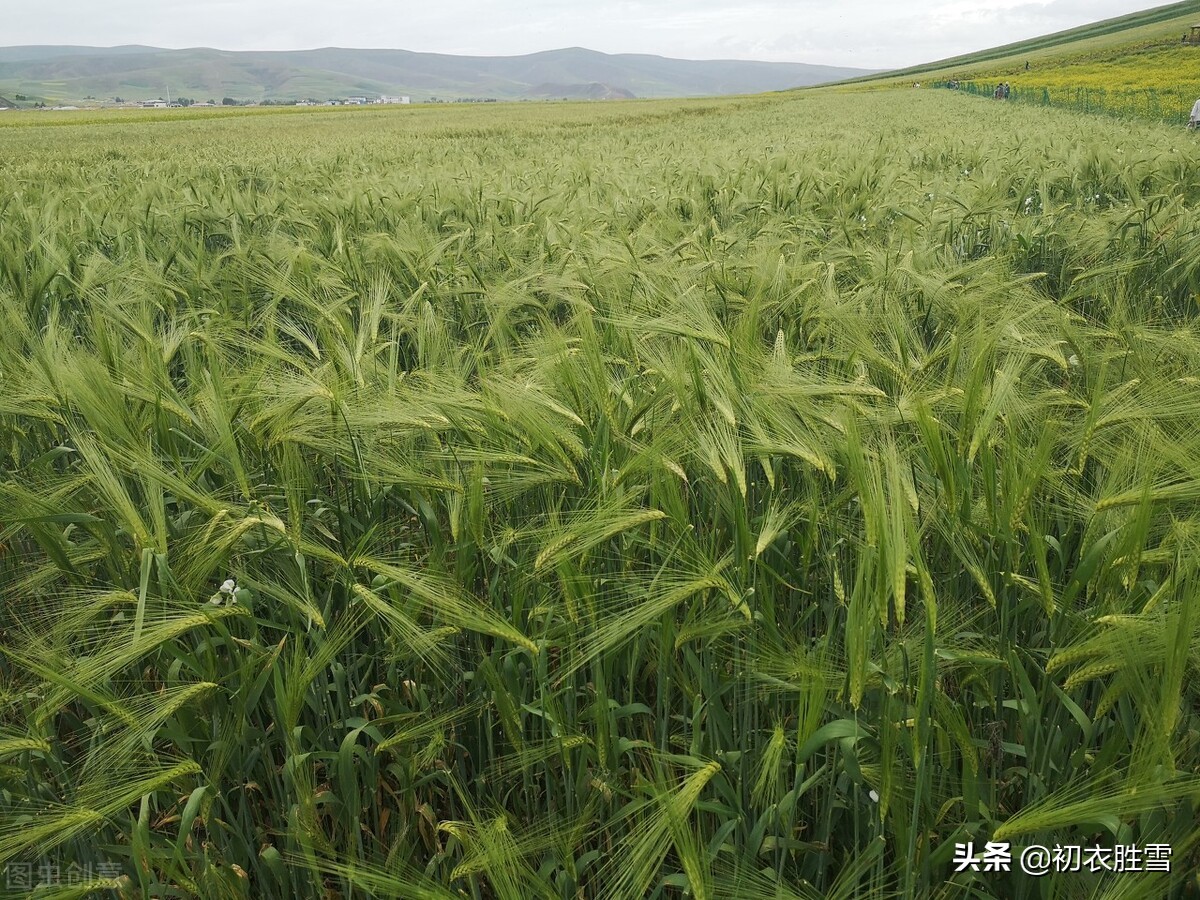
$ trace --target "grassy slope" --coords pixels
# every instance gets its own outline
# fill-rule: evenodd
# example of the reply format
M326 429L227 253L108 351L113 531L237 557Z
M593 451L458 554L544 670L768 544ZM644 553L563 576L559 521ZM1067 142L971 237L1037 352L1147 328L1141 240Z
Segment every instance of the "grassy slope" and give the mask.
M906 86L913 81L936 83L957 79L974 91L989 94L992 86L1001 81L1010 83L1014 99L1182 124L1200 91L1200 48L1182 43L1180 37L1200 20L1200 2L1191 0L1106 20L1058 33L844 83L837 88L864 89Z
M1023 71L1025 61L1042 68L1093 56L1133 53L1149 44L1164 47L1169 41L1179 53L1174 59L1187 58L1188 51L1196 49L1179 47L1179 36L1193 24L1200 22L1200 1L1188 0L1093 23L1068 30L873 76L847 80L847 84L862 83L885 84L900 81L911 81L916 75L928 80L948 78L965 78L1001 73Z

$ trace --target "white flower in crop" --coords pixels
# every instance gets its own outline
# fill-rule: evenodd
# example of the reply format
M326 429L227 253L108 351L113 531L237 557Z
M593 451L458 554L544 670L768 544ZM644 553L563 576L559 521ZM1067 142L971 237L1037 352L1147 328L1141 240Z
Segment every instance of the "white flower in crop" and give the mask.
M873 802L878 803L880 799L879 794L873 789L869 791L869 797Z
M236 593L236 581L231 578L224 581L219 587L217 593L211 597L209 603L213 605L221 605L226 602L233 604L237 604Z

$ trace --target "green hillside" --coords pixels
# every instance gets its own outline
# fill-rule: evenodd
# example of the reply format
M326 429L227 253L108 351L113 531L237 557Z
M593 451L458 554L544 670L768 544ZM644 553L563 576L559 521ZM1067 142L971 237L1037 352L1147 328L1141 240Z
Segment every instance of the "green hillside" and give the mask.
M1200 91L1200 33L1194 40L1190 29L1200 21L1200 2L1191 0L1106 20L1058 33L846 82L839 88L862 89L906 87L917 81L927 87L946 86L953 82L963 91L990 97L997 83L1009 84L1009 100L1072 108L1082 111L1184 124Z
M934 77L952 77L966 73L1002 71L1026 61L1044 65L1082 54L1110 53L1114 50L1131 51L1146 44L1179 43L1181 35L1200 20L1200 0L1188 0L1105 20L1047 35L875 75L848 80L848 83L890 81L894 79L910 79L915 76Z
M632 94L639 97L675 97L751 93L811 85L863 74L865 70L797 64L726 60L680 60L641 54L610 55L577 47L512 57L471 57L406 51L329 48L299 51L226 51L203 48L168 50L146 47L89 48L73 47L0 47L0 91L50 103L78 102L88 98L154 99L167 94L207 99L292 100L406 94L418 100L475 97L518 99L540 96L544 85L568 86L567 93L587 95L586 85L603 84L615 95Z

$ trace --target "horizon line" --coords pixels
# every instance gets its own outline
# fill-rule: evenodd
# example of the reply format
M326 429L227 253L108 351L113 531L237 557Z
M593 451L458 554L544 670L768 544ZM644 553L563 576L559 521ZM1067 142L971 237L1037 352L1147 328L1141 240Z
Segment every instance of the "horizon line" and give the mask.
M858 65L854 66L803 62L792 60L767 60L755 58L721 57L691 57L671 56L659 53L625 51L609 52L576 45L557 47L515 54L452 53L440 51L416 50L399 47L360 47L329 45L317 47L232 49L199 45L180 47L168 47L148 44L130 43L107 45L79 44L29 43L0 45L0 53L6 50L63 49L107 50L140 49L153 51L180 52L203 50L221 53L301 53L333 50L375 52L394 52L460 58L493 59L514 59L545 54L579 51L611 57L622 56L645 57L685 62L718 63L729 62L769 65L789 65L819 68L860 70L864 72L877 73L892 71L894 67L875 68Z

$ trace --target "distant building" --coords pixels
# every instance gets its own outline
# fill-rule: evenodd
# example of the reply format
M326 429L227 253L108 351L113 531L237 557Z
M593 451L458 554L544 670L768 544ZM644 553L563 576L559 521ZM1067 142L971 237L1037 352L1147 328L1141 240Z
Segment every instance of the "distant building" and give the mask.
M411 100L409 95L402 95L397 97L381 96L376 102L380 104L410 104Z
M366 105L368 101L366 97L350 97L345 100L345 105Z
M160 99L161 100L146 100L141 102L141 108L167 108L169 104L165 101Z

